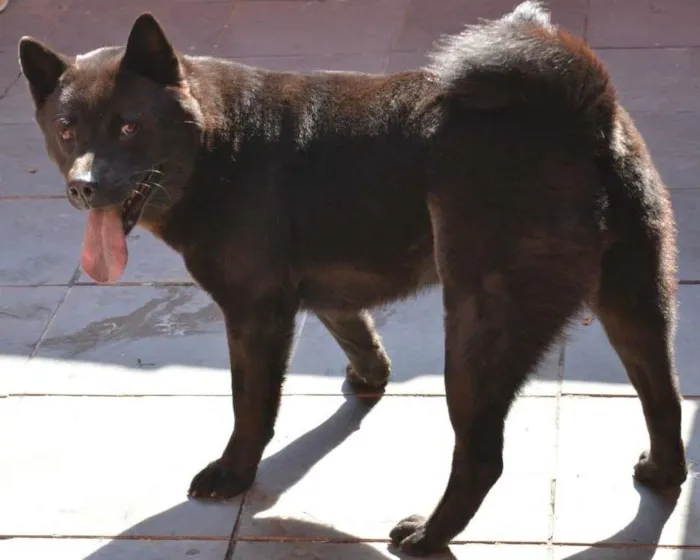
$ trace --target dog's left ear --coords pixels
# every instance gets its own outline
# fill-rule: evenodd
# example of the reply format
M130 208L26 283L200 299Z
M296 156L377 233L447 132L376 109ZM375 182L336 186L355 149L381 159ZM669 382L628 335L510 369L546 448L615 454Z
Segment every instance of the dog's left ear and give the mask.
M133 72L148 78L162 85L176 85L182 82L182 71L178 55L167 38L161 26L151 14L145 13L138 17L131 30L122 63L123 67L127 68Z

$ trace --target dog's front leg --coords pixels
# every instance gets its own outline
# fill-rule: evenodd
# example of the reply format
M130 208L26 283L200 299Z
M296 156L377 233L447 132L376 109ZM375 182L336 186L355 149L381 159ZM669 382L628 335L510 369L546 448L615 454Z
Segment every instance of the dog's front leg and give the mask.
M195 476L190 486L189 495L194 498L213 499L225 499L234 497L249 488L253 482L264 450L274 433L274 426L279 406L283 379L293 338L296 305L273 298L256 304L246 303L244 308L221 305L225 317L231 364L234 417L235 422L233 432L221 458L211 463Z

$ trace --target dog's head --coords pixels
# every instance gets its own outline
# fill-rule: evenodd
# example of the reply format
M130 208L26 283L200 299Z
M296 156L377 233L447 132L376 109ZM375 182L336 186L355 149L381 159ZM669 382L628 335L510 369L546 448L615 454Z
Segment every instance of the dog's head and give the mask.
M179 197L191 173L200 142L202 117L199 106L190 93L181 57L173 48L157 21L149 14L143 14L134 23L125 47L106 47L72 58L59 54L37 40L24 36L19 43L19 59L36 107L36 119L44 134L48 154L65 178L67 197L75 208L89 210L81 263L90 276L101 282L117 281L126 266L126 237L138 221L145 225L156 223Z

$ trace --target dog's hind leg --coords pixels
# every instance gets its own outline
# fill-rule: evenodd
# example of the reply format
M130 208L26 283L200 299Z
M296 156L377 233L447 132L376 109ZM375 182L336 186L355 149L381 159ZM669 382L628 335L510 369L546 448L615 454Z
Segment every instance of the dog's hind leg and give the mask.
M642 454L634 475L639 481L657 489L681 485L688 474L681 433L681 403L674 363L674 341L676 314L675 235L671 206L665 191L644 150L638 147L609 167L607 179L611 193L611 228L615 234L615 241L603 256L601 280L592 304L641 401L650 438L650 450Z
M380 337L375 328L370 314L366 310L358 313L342 311L324 311L315 313L345 353L349 361L346 371L347 380L356 391L381 389L386 386L390 375L391 362L383 347Z
M435 233L438 268L444 288L445 330L445 383L449 416L455 435L451 474L444 495L428 520L418 516L409 517L398 524L391 533L392 542L409 554L424 555L442 550L470 521L503 470L503 435L505 418L519 389L586 298L598 278L599 253L593 240L567 238L566 232L535 232L506 239L497 234L498 223L473 222L474 215L466 216L457 209L450 209L450 199L438 209L430 204ZM465 234L465 225L479 228Z
M687 469L681 432L681 404L674 364L673 348L675 313L675 297L664 287L658 285L658 275L664 276L666 271L658 269L659 257L652 246L642 247L638 244L634 247L618 246L610 250L605 257L601 285L593 306L641 401L650 438L650 450L643 453L635 469L635 478L656 490L679 485L686 479Z

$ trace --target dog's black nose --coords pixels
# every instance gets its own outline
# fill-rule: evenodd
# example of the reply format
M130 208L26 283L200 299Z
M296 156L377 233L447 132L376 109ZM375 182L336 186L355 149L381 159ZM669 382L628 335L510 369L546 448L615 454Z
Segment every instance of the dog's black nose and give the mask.
M84 202L86 204L90 203L97 190L97 185L95 182L76 180L69 182L68 190L69 196L75 200Z

